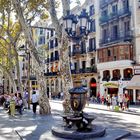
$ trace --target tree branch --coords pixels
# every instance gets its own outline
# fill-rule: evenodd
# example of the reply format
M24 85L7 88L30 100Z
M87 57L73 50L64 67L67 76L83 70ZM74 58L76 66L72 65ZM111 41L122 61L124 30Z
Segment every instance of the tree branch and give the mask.
M62 29L59 21L57 17L55 6L55 0L48 0L49 6L49 11L52 21L53 24L55 28L56 34L59 40L61 40L62 33Z

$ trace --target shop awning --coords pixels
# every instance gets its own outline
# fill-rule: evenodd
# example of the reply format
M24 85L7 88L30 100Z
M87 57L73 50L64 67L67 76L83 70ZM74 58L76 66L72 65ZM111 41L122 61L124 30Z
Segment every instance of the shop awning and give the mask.
M126 87L126 89L140 89L140 75L134 75L131 80Z
M110 88L118 88L120 86L118 84L109 82L102 85L105 87Z

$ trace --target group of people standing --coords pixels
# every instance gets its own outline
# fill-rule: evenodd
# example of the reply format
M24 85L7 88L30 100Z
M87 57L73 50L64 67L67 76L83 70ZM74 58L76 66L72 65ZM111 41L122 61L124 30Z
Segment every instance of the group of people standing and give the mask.
M108 109L111 109L110 106L112 105L112 110L116 110L114 109L119 108L121 110L128 110L129 109L129 105L130 99L129 95L125 93L121 94L118 94L118 96L114 94L113 95L111 94L106 94L105 96L101 96L99 92L97 95L97 103L102 103L103 105L106 104Z
M21 93L14 93L16 94L12 93L10 94L5 94L2 96L3 100L2 105L3 103L4 108L8 109L8 113L13 116L15 115L15 110L17 109L19 113L19 114L23 115L22 114L23 101Z
M38 103L39 99L39 95L35 93L37 92L35 91L33 91L31 97L30 101L28 98L28 93L26 90L22 93L24 94L19 93L15 93L7 94L6 93L0 96L1 106L2 104L4 108L7 109L7 114L8 112L11 116L15 116L16 110L18 111L21 116L23 111L23 110L28 108L28 104L29 106L31 102L32 106L33 104L32 110L33 108L33 113L36 114L36 110ZM29 105L28 103L29 101Z

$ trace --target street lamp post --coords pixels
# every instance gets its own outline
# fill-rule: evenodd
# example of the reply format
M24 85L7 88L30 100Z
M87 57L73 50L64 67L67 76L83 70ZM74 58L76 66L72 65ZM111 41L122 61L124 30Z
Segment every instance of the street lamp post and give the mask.
M81 43L82 41L87 39L88 33L89 35L90 29L91 21L89 16L87 12L86 13L86 9L83 9L79 16L77 15L71 14L70 11L67 11L67 15L63 18L64 22L65 30L69 39L74 43L75 43L75 54L77 57L78 61L77 65L78 63L78 72L80 68L79 57L79 55L81 51ZM77 78L76 83L81 83L81 80Z

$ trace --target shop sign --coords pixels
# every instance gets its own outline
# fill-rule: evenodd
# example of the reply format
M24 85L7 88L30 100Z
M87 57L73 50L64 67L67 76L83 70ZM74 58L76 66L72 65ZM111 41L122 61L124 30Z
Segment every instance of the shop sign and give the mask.
M119 85L115 83L111 83L109 82L102 85L108 88L118 88L119 86Z
M134 65L134 74L136 75L140 75L140 65L136 65L135 67Z
M92 87L96 87L96 83L91 83L90 86Z

